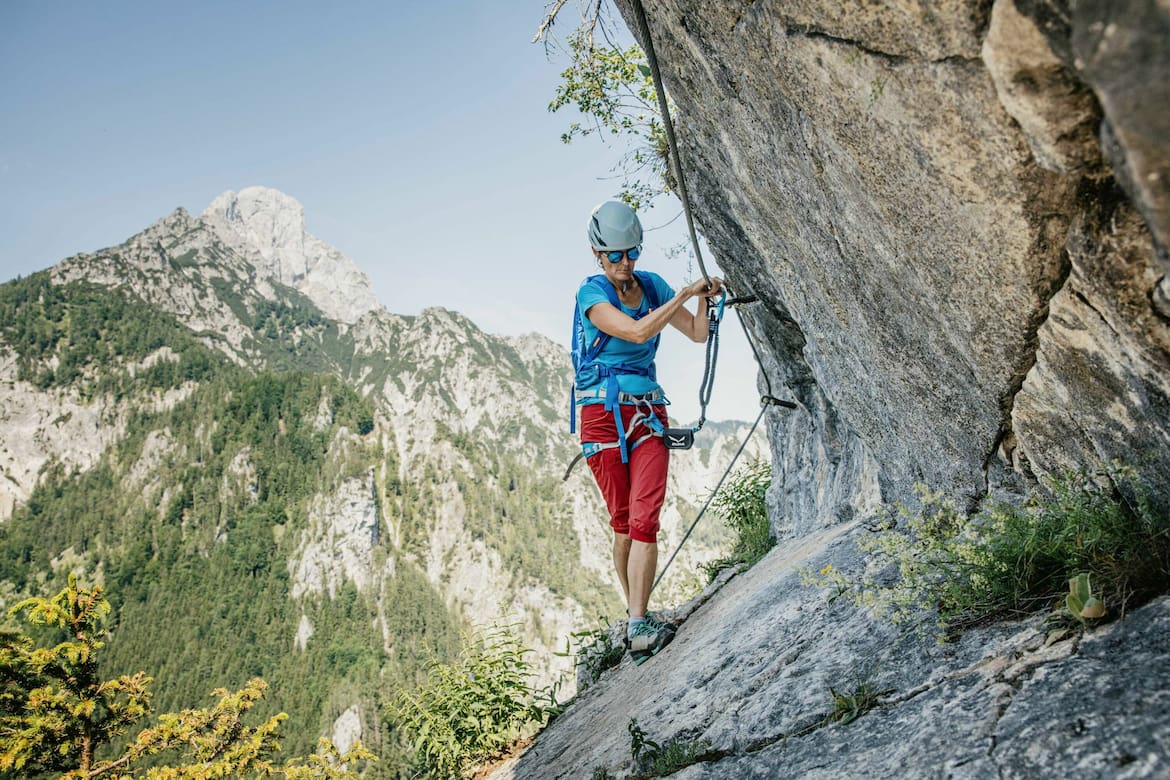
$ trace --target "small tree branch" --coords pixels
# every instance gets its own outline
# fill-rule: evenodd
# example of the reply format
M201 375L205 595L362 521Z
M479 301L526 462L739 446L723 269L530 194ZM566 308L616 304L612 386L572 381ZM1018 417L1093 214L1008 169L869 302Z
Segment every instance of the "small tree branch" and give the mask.
M531 42L534 43L543 41L547 44L546 35L553 25L558 14L568 0L555 0L545 7L551 8L546 14Z

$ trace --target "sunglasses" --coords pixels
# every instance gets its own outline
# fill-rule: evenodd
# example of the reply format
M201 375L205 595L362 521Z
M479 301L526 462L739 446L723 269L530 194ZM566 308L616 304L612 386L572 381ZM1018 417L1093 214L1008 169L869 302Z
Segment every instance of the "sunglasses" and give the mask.
M626 256L631 261L636 261L640 256L640 247L635 246L626 250L607 251L603 253L611 263L616 264L622 261Z

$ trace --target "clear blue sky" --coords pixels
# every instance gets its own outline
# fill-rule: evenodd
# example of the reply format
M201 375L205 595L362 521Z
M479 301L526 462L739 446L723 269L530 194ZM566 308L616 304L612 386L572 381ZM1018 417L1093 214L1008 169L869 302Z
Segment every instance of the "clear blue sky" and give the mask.
M219 193L257 184L281 189L304 204L309 231L339 249L370 275L380 301L393 312L411 314L432 305L461 311L490 332L514 334L537 330L566 345L575 287L593 268L583 232L590 208L619 189L611 170L621 150L591 138L564 145L559 137L576 116L546 111L565 63L530 41L544 13L544 2L227 2L50 2L6 0L0 12L0 281L48 267L70 255L118 244L179 206L198 214ZM737 321L727 319L711 417L752 419L758 409L754 366ZM694 418L703 351L673 331L664 340L659 366L677 418ZM668 259L661 250L686 236L682 220L648 235L641 267L659 272L676 287L696 274L682 258ZM670 221L679 207L665 202L642 218L648 227ZM578 10L569 2L557 27L565 35Z

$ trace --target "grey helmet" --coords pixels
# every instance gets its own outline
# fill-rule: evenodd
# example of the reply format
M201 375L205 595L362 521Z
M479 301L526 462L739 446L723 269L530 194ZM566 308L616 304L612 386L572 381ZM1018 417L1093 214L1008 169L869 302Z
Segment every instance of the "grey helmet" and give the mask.
M595 207L592 212L588 229L589 240L594 250L623 250L641 245L643 237L642 225L633 209L621 201L609 200Z

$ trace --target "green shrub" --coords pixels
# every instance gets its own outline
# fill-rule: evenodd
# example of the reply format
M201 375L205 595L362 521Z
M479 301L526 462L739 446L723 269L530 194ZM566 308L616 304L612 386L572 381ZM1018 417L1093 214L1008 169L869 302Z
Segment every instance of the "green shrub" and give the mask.
M521 647L510 626L492 628L467 637L461 659L451 664L432 664L426 682L414 691L405 691L400 695L396 714L398 722L411 737L419 769L435 777L456 777L475 764L497 755L556 713L555 690L534 691L527 679L530 667L524 657L529 651Z
M636 765L646 770L631 776L631 780L667 776L701 760L711 750L711 742L707 739L688 740L682 737L678 737L661 744L649 738L637 723L632 717L626 728L631 738L631 755Z
M741 564L750 567L760 560L775 544L772 534L766 506L766 492L771 483L771 465L766 461L757 461L736 471L713 498L712 505L737 535L729 555L702 566L711 582L723 568Z
M568 56L569 66L561 72L561 82L549 107L551 113L569 105L591 121L574 122L560 138L566 145L577 138L596 133L622 138L628 146L617 168L622 177L620 198L636 209L674 188L673 176L669 168L669 151L665 130L659 117L655 88L645 55L637 44L624 49L615 45L601 45L594 35L599 16L590 14L568 37L563 51Z
M1078 619L1125 612L1127 607L1170 589L1170 516L1154 507L1130 470L1118 467L1103 473L1072 472L1047 481L1045 489L1022 504L993 503L970 519L963 515L950 500L919 485L920 511L899 510L906 521L904 533L883 532L859 542L859 547L873 555L873 568L883 580L873 576L854 581L827 566L817 575L805 574L805 581L836 588L838 596L850 592L857 603L873 606L897 622L921 615L923 608L936 609L942 629L957 630L994 618L1052 608L1072 588L1083 604ZM1092 611L1083 612L1084 600L1095 598Z
M605 615L598 617L598 625L591 629L586 629L572 633L566 643L566 651L553 654L563 657L570 657L574 659L574 668L578 673L579 687L583 690L597 680L604 671L617 666L625 655L625 647L623 643L616 641L612 633L609 619Z

